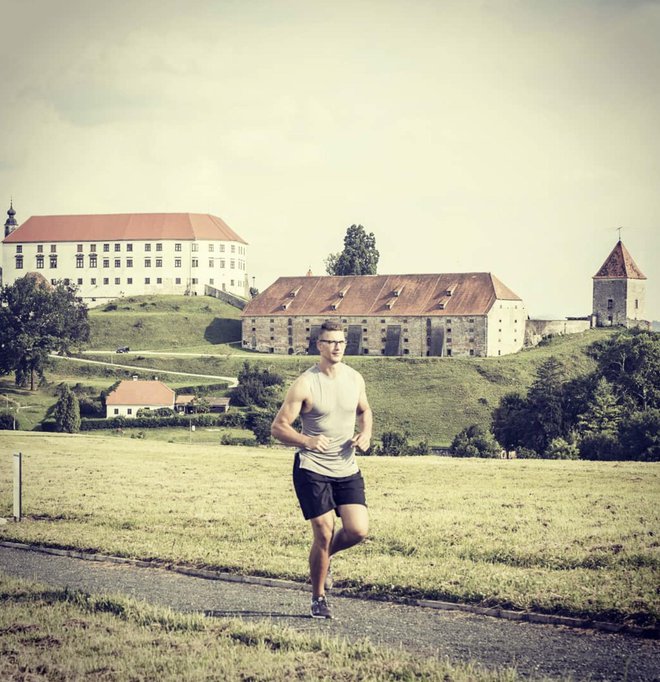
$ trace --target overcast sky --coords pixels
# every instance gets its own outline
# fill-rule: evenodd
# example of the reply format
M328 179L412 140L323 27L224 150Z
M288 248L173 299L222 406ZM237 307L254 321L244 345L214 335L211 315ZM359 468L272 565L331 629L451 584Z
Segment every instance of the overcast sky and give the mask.
M341 249L346 228L357 222L376 235L380 274L490 271L523 298L532 317L590 314L593 276L618 240L616 229L647 278L647 317L660 320L660 2L653 0L375 0L371 1L171 0L0 0L2 95L0 99L0 206L3 218L12 195L19 223L31 215L140 212L202 212L220 216L250 244L248 268L260 290L282 275L324 274L324 258Z

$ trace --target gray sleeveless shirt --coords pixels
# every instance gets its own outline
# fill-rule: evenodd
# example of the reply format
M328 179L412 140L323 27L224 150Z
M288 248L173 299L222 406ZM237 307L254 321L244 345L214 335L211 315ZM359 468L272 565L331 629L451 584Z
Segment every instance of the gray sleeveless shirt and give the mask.
M330 440L330 444L325 453L315 452L304 449L300 450L300 467L321 474L332 477L341 477L353 475L359 471L355 456L355 449L350 442L355 434L356 413L361 389L360 374L349 366L340 364L334 377L329 377L321 371L318 364L305 372L310 386L312 407L310 411L305 413L301 412L302 434L309 436L326 435Z

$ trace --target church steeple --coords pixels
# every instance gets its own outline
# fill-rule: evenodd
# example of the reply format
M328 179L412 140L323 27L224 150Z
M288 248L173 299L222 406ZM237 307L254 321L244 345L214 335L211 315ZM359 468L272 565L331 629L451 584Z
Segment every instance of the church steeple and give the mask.
M13 208L13 197L10 201L10 208L7 212L8 217L4 225L5 237L9 236L18 226L18 224L15 218L16 212Z

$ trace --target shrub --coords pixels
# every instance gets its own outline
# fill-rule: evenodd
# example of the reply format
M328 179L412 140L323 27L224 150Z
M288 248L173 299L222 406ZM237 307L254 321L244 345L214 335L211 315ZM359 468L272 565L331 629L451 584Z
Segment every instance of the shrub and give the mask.
M467 427L457 434L452 443L451 448L452 455L460 457L472 457L493 458L500 457L502 449L497 442L491 433L478 425L474 424Z
M579 443L579 450L581 458L589 460L615 460L620 458L620 446L617 438L608 434L596 434L582 438Z
M271 425L275 415L274 413L260 410L253 410L248 414L247 427L254 433L257 444L266 445L271 444Z
M637 459L645 461L660 461L660 409L648 409L633 414L621 423L619 437L622 456L626 459Z
M537 459L541 457L538 452L531 448L522 446L516 449L516 458L521 459Z
M14 423L15 417L10 413L6 412L4 413L0 413L0 430L10 430L14 429ZM18 431L22 427L20 427L18 419L16 419L15 423L15 427Z
M379 454L393 456L405 455L408 450L409 446L406 434L395 431L386 431L381 436L381 447L378 452Z
M574 460L579 459L580 452L578 447L573 440L569 441L559 437L552 440L545 452L543 456L544 459L567 459Z

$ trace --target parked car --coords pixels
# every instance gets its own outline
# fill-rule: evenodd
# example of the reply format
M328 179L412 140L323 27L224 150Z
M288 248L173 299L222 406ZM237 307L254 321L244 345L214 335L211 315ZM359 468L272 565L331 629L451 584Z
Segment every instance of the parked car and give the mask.
M123 346L118 348L117 347L116 353L125 353L129 352L130 348L127 346Z

